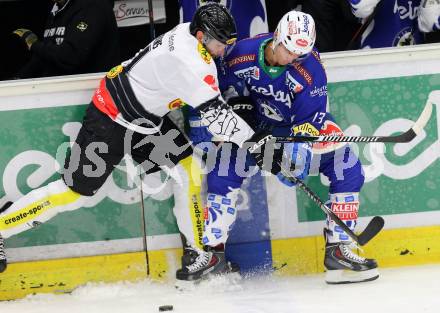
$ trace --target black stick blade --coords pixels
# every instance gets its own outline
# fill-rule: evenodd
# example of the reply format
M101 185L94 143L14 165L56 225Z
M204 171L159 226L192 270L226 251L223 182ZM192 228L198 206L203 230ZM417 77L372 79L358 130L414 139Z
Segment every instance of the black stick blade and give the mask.
M367 243L381 231L384 226L384 220L383 218L379 216L375 216L369 223L362 233L358 236L358 243L362 246L366 244Z

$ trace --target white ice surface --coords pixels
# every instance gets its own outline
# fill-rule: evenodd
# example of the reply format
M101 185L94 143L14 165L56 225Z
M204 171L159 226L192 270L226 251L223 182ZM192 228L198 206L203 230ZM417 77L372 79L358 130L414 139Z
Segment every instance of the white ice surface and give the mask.
M234 284L229 277L205 282L192 291L178 292L171 283L154 283L148 280L137 283L93 284L78 288L72 294L60 295L42 294L28 297L19 301L0 302L0 313L99 313L142 313L157 312L160 305L173 305L175 313L257 313L261 312L274 313L290 312L295 313L365 313L436 313L440 312L440 265L423 266L386 269L381 269L381 276L378 280L366 283L347 285L326 285L323 280L324 274L286 278L272 277L264 277L245 279Z

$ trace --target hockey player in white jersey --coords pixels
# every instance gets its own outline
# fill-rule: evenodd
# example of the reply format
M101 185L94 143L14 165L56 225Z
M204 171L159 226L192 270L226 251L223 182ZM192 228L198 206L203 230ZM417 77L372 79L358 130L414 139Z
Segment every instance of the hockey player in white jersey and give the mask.
M423 43L423 33L426 33L440 30L440 2L436 0L347 0L350 4L354 15L362 19L366 25L365 29L361 35L360 48L374 48L398 46L411 45Z
M212 252L206 252L200 249L201 243L194 217L195 211L201 207L199 191L200 187L196 184L198 172L194 170L191 146L184 135L168 116L169 112L185 104L199 109L203 123L213 135L225 141L234 142L240 146L254 135L253 130L226 105L219 92L216 67L213 58L223 55L227 46L235 41L236 31L234 20L227 9L219 4L213 3L199 8L196 12L192 22L178 25L172 30L157 38L131 59L112 69L101 81L86 112L79 134L68 156L60 179L25 195L0 214L0 234L5 238L23 232L50 219L59 213L80 208L104 183L115 167L128 152L137 163L142 164L144 172L148 174L163 170L167 171L176 182L179 192L175 193L175 206L174 210L179 228L187 243L182 261L184 266L178 273L181 279L197 277L201 268L209 264L212 273L225 267L225 261ZM2 240L0 236L0 272L6 270L6 257ZM101 159L99 163L89 158L90 152ZM132 140L127 141L127 133Z

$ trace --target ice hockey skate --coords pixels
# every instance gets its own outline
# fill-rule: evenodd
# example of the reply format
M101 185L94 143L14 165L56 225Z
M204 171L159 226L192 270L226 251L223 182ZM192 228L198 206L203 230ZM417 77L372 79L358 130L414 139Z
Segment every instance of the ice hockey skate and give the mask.
M176 289L183 290L191 289L201 281L213 276L232 272L231 266L229 264L225 259L224 252L220 251L206 251L193 247L185 247L183 256L182 257L182 268L176 271Z
M377 264L376 260L362 257L355 253L353 250L358 248L354 242L340 242L330 243L326 235L327 229L325 229L324 234L326 241L324 263L326 274L325 281L329 284L339 284L354 283L370 281L377 279L379 277L379 273L377 269Z
M5 271L7 266L7 262L6 255L4 248L4 240L2 236L0 234L0 273Z

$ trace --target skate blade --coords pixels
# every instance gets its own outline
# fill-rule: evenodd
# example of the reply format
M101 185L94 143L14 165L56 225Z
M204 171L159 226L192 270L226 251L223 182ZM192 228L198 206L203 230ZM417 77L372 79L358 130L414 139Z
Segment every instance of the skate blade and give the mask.
M182 292L186 291L190 291L195 290L197 285L199 285L201 280L194 280L190 281L186 280L179 280L177 279L174 286L177 290Z
M327 284L345 284L372 281L379 277L379 273L377 268L364 271L340 270L327 270L325 280Z
M195 290L198 286L203 285L216 285L214 284L224 285L233 288L239 286L242 279L242 277L239 272L229 272L227 273L222 273L210 274L196 280L181 280L177 279L174 285L177 290L182 292L191 291Z

